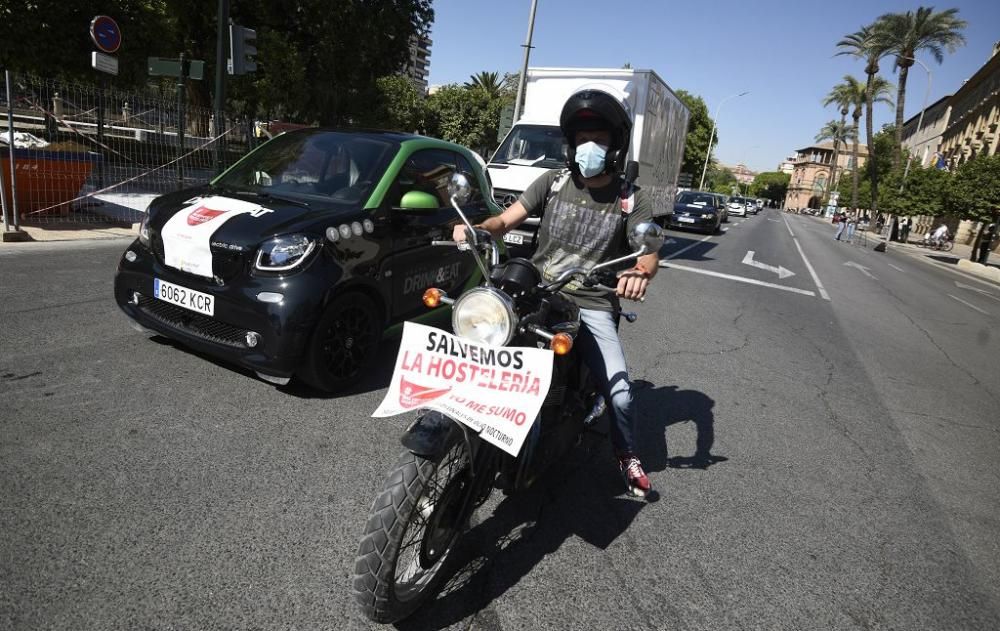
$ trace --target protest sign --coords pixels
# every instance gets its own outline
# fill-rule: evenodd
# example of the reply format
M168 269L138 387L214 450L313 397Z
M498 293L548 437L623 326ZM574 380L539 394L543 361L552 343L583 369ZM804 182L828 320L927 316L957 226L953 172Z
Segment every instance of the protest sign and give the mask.
M378 417L392 416L420 408L438 411L472 428L483 439L513 455L517 455L542 406L551 382L553 355L548 349L494 346L475 343L432 327L406 321L393 375L387 394L373 416Z

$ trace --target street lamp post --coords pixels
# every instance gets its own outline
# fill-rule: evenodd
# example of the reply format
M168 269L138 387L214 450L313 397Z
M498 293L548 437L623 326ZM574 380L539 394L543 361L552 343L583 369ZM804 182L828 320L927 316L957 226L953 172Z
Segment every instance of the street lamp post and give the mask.
M699 185L699 190L703 190L704 181L707 170L707 166L711 155L712 147L712 143L714 139L714 134L716 127L716 123L722 106L726 101L743 96L749 93L749 91L744 91L744 92L726 97L721 101L717 107L715 117L713 117L713 123L709 141L706 154L706 159Z
M923 105L918 119L918 123L915 135L919 142L919 136L922 126L922 122L927 105L929 99L932 81L932 74L928 67L922 62L914 57L907 57L904 59L909 59L919 64L925 71L928 77L927 87L925 91L925 96ZM902 194L912 159L912 152L908 157L901 183L900 192Z

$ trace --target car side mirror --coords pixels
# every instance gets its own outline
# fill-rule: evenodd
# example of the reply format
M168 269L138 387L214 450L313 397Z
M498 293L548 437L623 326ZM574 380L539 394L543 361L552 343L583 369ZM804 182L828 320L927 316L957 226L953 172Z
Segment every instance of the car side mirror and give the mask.
M428 193L421 191L408 191L402 197L400 204L401 209L412 210L437 209L441 206L437 197Z

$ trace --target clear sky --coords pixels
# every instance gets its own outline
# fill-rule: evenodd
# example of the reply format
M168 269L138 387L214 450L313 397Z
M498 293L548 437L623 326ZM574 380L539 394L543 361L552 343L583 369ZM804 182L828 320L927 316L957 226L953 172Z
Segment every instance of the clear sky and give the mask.
M748 90L751 94L725 102L718 117L719 135L716 157L726 164L744 163L757 172L775 170L782 159L812 142L825 122L840 117L833 107L823 108L820 100L849 72L864 81L864 63L849 56L835 56L837 41L884 13L915 10L921 2L900 0L699 0L680 2L665 0L537 0L530 66L620 67L625 63L655 70L670 86L702 96L714 116L721 99ZM516 72L521 68L531 0L435 0L429 84L463 83L479 71ZM937 64L926 52L917 56L932 72L930 103L958 89L989 58L993 43L1000 39L1000 0L955 0L938 4L923 3L939 10L955 7L969 24L965 31L966 45ZM923 105L928 77L920 65L913 65L908 76L905 117L916 115ZM875 127L894 120L895 110L882 105L876 108ZM883 61L882 75L895 84L891 61Z

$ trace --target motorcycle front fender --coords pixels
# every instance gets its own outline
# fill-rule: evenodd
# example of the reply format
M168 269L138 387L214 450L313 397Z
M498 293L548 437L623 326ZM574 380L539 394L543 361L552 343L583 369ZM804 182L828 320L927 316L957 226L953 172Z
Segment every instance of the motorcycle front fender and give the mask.
M436 411L427 411L417 418L406 430L400 439L403 446L414 454L434 461L442 456L452 442L452 436L460 440L464 440L463 433L458 423L446 415Z

